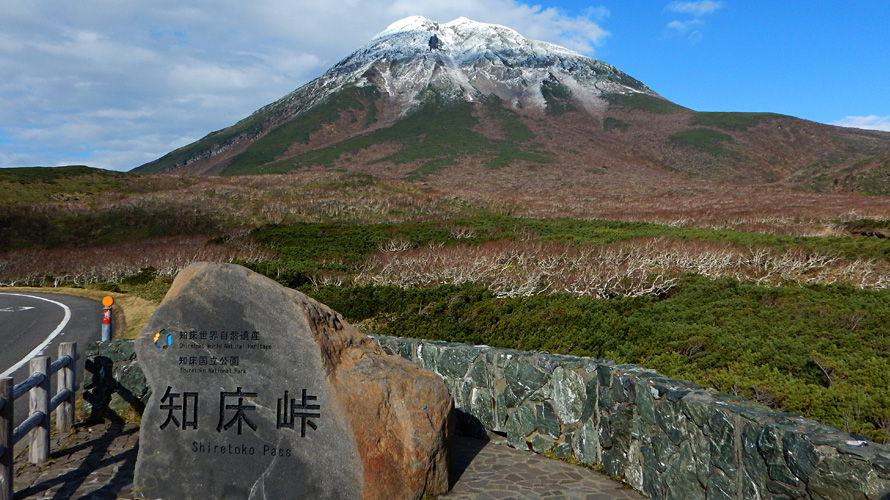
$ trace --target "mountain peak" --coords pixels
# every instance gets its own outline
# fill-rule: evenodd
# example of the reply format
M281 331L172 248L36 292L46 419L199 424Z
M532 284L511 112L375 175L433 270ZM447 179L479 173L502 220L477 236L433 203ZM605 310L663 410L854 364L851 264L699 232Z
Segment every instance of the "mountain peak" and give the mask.
M604 106L601 96L608 93L644 93L656 95L644 85L611 66L555 44L525 38L518 32L506 26L477 22L463 16L446 23L440 23L422 16L412 16L394 22L365 45L330 69L320 80L328 92L351 85L360 87L375 86L384 94L400 102L399 107L404 111L411 109L418 103L417 96L431 86L446 95L472 102L491 94L516 106L543 108L547 106L547 100L540 89L549 82L558 84L564 93L570 92L583 108L591 112L599 112Z
M400 33L415 31L434 31L438 29L438 23L431 20L423 16L409 16L392 23L383 31L374 36L372 40L383 38Z
M343 105L357 113L348 120L350 134L388 127L422 109L435 105L502 102L506 109L536 115L574 110L584 113L596 123L602 120L612 94L646 94L654 98L661 98L643 84L610 65L548 42L527 39L513 29L504 26L477 22L463 16L443 24L421 16L412 16L394 22L363 46L339 62L317 79L258 111L232 128L207 139L213 145L197 152L185 151L176 154L186 159L178 161L211 163L232 172L255 160L245 156L216 160L219 156L230 157L280 126L293 123L325 106L337 116L344 111L334 108ZM304 146L295 146L263 160L267 162L303 150ZM357 112L358 108L374 110L370 114Z

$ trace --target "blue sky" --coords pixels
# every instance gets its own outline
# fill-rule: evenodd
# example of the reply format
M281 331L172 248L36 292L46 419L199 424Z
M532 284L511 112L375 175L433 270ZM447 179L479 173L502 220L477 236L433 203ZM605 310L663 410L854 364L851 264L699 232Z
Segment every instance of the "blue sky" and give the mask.
M528 37L560 44L619 67L671 101L701 111L772 111L824 123L890 130L890 31L890 1L704 0L697 1L637 0L587 2L564 0L524 3L514 0L401 0L389 1L329 0L325 2L298 0L96 0L77 2L0 0L0 166L20 166L82 164L117 170L129 170L230 124L316 77L394 21L410 15L422 15L444 23L459 16L509 26Z

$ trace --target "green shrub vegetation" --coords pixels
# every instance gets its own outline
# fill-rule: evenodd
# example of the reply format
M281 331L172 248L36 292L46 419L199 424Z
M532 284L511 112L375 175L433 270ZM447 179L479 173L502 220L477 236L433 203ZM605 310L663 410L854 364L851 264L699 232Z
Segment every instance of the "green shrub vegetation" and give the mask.
M571 92L568 87L557 81L545 80L541 86L541 91L546 103L546 109L548 114L555 116L560 116L568 112L576 111L578 109L570 102Z
M321 129L324 124L332 123L338 119L341 113L347 110L355 110L365 114L367 121L376 119L376 107L374 102L380 96L375 87L351 87L341 91L328 101L299 116L300 120L293 120L278 127L252 144L247 150L235 157L222 173L224 175L236 175L257 173L257 167L274 162L276 158L284 154L293 143L309 143L311 134Z
M879 440L886 438L890 404L890 338L884 326L890 321L890 291L865 291L843 286L821 286L769 288L743 284L730 280L709 280L692 277L665 297L595 299L558 295L497 299L486 288L474 285L413 289L390 287L302 287L303 291L344 314L349 321L380 334L433 339L613 359L621 363L643 364L672 377L692 380L705 386L740 395Z
M732 112L697 112L692 117L691 124L701 126L718 128L735 131L743 131L760 123L783 117L783 115L772 113Z
M629 93L619 94L608 94L604 96L613 106L638 110L662 114L678 113L692 113L693 111L664 99L641 93Z
M615 130L624 131L628 130L631 126L630 124L621 120L611 117L606 117L603 122L603 130L608 131Z
M722 146L726 143L730 143L734 142L733 138L729 135L710 129L700 128L696 128L679 132L670 136L668 142L673 145L691 147L710 154L720 156L738 156L739 152Z
M839 186L871 195L890 195L890 184L888 180L890 176L890 153L878 156L865 158L848 167L844 167L838 171L818 176L810 182L816 190L827 191L835 189Z
M92 196L106 192L114 194L127 184L128 174L82 166L69 166L65 167L44 167L4 168L0 169L0 205L6 205L37 202L55 201Z
M55 213L44 213L21 207L0 207L0 250L6 250L36 246L49 248L79 246L85 244L98 245L140 240L157 237L196 234L211 235L223 229L223 224L212 215L198 210L184 213L174 206L121 206L102 211L83 211Z
M397 164L416 163L421 164L407 177L414 179L434 174L441 169L456 164L459 159L468 156L479 156L488 157L487 166L494 168L501 167L518 160L533 163L548 163L553 161L549 153L533 143L526 144L534 135L520 120L517 113L502 106L500 100L487 99L483 104L490 109L497 107L496 117L505 128L507 139L497 140L488 138L472 129L478 125L478 120L473 114L474 104L461 100L451 100L430 88L421 96L424 103L406 117L390 127L380 129L293 157L253 168L253 173L280 173L287 172L309 165L330 166L344 154L353 154L377 144L396 143L402 145L398 151L382 158L377 162L392 162Z
M749 232L678 227L641 222L569 219L529 219L488 215L456 219L386 224L303 223L290 225L269 225L254 230L251 234L255 241L277 251L291 260L337 259L357 264L377 249L377 245L396 239L409 242L411 247L420 247L432 244L482 243L487 241L512 240L521 235L532 235L542 241L562 242L576 245L593 244L609 244L645 238L663 237L733 245L746 248L782 251L797 249L805 253L815 253L854 259L877 259L890 261L890 241L882 238L820 237L791 236ZM451 235L451 230L456 227L472 229L474 237L458 239Z
M60 167L40 167L6 168L0 169L0 179L24 185L40 183L47 184L57 184L61 181L74 178L90 177L91 181L102 180L110 181L127 175L123 173L84 166L64 166Z
M499 298L482 283L404 289L393 286L322 286L312 278L320 272L353 273L386 242L399 241L405 248L476 243L498 240L534 239L577 245L607 244L644 238L663 237L775 250L796 250L856 258L890 260L890 243L882 237L797 237L662 226L648 223L565 219L538 220L493 216L482 216L451 220L376 225L308 224L263 227L252 233L253 241L278 251L280 259L244 264L289 286L296 287L338 311L365 330L390 335L425 338L612 359L622 363L644 364L671 377L687 379L881 440L887 439L890 421L890 338L884 329L890 320L890 290L864 290L842 285L764 287L728 279L714 280L695 275L683 275L676 286L661 296L601 299L560 294ZM884 231L886 223L848 222L850 232ZM465 230L462 238L455 236L455 227Z

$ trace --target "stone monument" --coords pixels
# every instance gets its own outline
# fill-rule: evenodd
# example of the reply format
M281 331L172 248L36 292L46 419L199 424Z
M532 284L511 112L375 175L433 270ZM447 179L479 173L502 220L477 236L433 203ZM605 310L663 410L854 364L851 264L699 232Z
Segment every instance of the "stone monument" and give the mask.
M199 263L182 271L136 342L137 356L153 392L142 418L135 487L145 498L320 499L417 499L446 492L449 485L447 455L453 405L443 379L400 358L389 355L326 306L238 265Z

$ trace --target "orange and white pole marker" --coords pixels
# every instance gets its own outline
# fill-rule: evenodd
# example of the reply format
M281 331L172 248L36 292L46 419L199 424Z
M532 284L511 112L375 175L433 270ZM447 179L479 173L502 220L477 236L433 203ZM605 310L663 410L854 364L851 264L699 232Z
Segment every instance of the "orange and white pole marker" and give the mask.
M112 335L112 308L114 301L110 295L103 298L102 303L104 307L103 312L103 321L101 333L101 341L106 342L111 341Z

